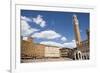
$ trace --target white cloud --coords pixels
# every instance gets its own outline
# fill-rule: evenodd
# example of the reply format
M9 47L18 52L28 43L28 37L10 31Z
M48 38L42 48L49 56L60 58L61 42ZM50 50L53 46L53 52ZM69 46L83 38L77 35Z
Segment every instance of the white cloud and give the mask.
M41 44L53 46L63 47L63 45L59 43L51 41L43 41L39 43Z
M52 30L46 30L48 31L43 31L36 33L33 34L32 37L38 38L51 39L55 39L61 37L61 35L56 32Z
M33 21L29 18L25 16L21 16L21 20L30 21L30 22Z
M46 22L41 15L37 15L37 17L35 18L33 18L33 22L41 26L41 27L45 27L46 26Z
M62 37L61 40L63 41L67 41L67 38L66 37Z
M46 21L42 21L40 25L42 27L46 26Z
M66 47L71 48L75 48L76 46L75 40L70 41L72 42L63 43L63 46Z
M71 49L76 47L76 44L74 40L70 41L72 42L60 43L59 43L52 41L43 41L39 43L41 44L53 46L55 46L62 47L71 48Z
M21 21L21 35L24 36L28 36L32 33L38 31L38 29L32 28L31 28L27 22L28 21L22 20Z
M72 42L75 42L75 40L72 40Z

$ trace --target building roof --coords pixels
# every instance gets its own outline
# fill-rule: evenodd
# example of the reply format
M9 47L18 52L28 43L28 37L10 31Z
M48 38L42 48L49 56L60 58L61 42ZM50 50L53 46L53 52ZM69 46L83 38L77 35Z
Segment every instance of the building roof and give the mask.
M57 46L46 45L44 44L37 43L31 42L35 44L33 45L41 45L51 47L61 48ZM21 40L24 42L30 43L30 42L26 40Z

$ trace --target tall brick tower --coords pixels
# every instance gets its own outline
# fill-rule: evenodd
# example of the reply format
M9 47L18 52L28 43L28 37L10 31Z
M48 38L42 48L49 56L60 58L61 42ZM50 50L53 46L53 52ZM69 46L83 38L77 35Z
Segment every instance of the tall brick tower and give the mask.
M81 39L79 26L79 22L77 17L74 13L73 18L73 22L75 35L76 44L77 48L80 48L81 44Z

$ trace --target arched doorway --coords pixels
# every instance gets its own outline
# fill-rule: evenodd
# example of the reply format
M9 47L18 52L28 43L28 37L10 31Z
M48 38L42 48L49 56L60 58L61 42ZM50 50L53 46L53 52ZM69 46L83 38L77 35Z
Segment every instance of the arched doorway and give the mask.
M84 54L84 59L86 59L86 56Z
M76 52L76 60L80 59L78 58L78 54Z
M74 56L75 60L81 60L82 59L82 55L81 51L77 51L79 50L75 51Z
M78 53L80 60L81 58L81 53Z

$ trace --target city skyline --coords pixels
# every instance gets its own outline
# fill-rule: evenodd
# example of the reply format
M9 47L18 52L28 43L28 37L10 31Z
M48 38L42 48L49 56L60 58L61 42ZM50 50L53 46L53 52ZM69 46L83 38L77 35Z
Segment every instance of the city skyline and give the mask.
M78 18L79 22L81 37L82 40L86 40L87 39L86 30L87 29L89 29L89 13L85 13L71 12L60 12L56 11L58 12L54 11L44 11L28 10L21 10L21 36L32 36L34 39L33 38L34 42L42 44L51 45L57 46L64 47L74 48L76 46L74 33L73 20L73 14L76 14Z

